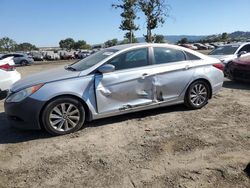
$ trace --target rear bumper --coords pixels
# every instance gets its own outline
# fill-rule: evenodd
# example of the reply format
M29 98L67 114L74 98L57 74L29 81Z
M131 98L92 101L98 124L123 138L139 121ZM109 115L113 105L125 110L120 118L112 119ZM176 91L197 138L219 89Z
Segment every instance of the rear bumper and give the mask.
M15 71L10 71L5 73L5 78L2 80L0 80L1 84L1 86L0 90L5 91L5 90L9 90L10 89L12 84L13 84L17 81L21 79L21 76L19 72Z
M212 94L214 95L218 93L222 88L223 86L223 82L222 82L220 83L219 83L213 86L212 91L213 89Z
M21 129L36 130L37 130L41 129L40 120L39 122L40 117L40 113L45 103L45 101L39 101L29 97L24 100L18 103L7 103L5 102L4 106L6 115L11 126Z

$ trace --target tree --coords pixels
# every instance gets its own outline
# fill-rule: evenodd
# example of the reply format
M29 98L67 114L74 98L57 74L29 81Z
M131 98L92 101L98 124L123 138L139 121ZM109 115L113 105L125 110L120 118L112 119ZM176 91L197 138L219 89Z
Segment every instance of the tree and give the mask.
M188 39L187 38L183 38L177 43L184 44L188 43Z
M82 40L78 40L78 41L74 43L73 47L75 50L82 49L89 49L92 47L85 42L87 41Z
M109 47L116 46L118 44L118 40L116 39L111 39L113 40L109 40L104 43L105 45L105 47Z
M16 50L21 51L26 51L37 50L37 47L36 46L29 43L22 43L17 45L16 46Z
M73 48L75 43L75 42L72 38L68 38L64 40L62 40L59 42L60 48L61 48L69 50Z
M165 43L165 37L162 35L155 35L155 43Z
M227 33L225 32L223 33L222 33L221 37L222 41L226 42L227 40L228 42L228 38L229 38Z
M122 13L121 14L122 20L119 28L124 31L129 31L125 34L125 38L127 38L128 39L130 43L136 42L134 32L138 30L140 28L135 24L134 20L135 20L137 16L136 15L136 4L137 0L120 0L120 4L113 4L112 7L122 9Z
M16 44L17 43L13 40L7 37L3 37L5 38L0 39L0 49L4 50L5 51L11 51L15 50Z
M125 39L119 43L120 45L125 44L129 44L130 43L128 39Z
M155 39L154 38L152 34L152 30L157 28L160 25L165 23L165 20L168 16L169 7L165 4L165 0L138 0L138 5L140 9L144 14L146 17L147 31L147 35L145 36L145 40L148 42L154 42Z

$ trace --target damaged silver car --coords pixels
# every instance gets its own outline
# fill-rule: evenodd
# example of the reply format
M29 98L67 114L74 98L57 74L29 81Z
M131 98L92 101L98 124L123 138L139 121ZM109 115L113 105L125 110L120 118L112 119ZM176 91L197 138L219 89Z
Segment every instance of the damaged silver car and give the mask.
M218 60L188 49L173 45L163 44L129 44L107 48L73 64L53 70L51 70L30 76L23 79L14 84L5 102L5 111L11 124L16 127L28 129L39 129L43 128L53 135L61 135L71 133L76 131L83 127L85 122L106 117L176 104L185 103L190 109L199 109L206 105L209 99L221 89L223 82L223 65Z

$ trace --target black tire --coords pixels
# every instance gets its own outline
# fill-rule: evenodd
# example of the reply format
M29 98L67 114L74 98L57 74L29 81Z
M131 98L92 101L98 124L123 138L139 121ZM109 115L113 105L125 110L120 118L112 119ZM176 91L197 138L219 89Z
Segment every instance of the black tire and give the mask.
M210 94L211 96L211 92L210 88L206 82L201 80L199 80L194 82L189 86L189 87L186 93L185 97L184 102L187 107L191 109L200 109L206 105L208 102ZM197 90L197 92L195 95L195 91ZM197 98L194 96L197 95ZM198 87L198 91L197 89Z
M20 62L21 66L27 66L28 65L28 61L24 60L23 60Z
M47 132L53 135L63 135L75 132L79 130L83 125L85 121L85 110L81 102L73 98L67 97L63 97L55 99L48 104L45 107L42 113L41 119L43 126ZM72 111L69 111L69 110L71 104L71 109ZM56 124L54 124L58 121L61 121ZM70 112L68 114L66 111ZM63 125L61 125L62 123L63 121ZM61 113L64 112L66 113ZM78 119L75 118L77 117ZM75 124L74 126L72 125Z

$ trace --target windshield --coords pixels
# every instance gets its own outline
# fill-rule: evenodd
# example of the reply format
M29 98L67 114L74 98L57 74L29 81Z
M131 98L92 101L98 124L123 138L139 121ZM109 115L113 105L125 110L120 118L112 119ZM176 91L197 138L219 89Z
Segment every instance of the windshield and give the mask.
M113 55L114 53L118 51L119 50L111 49L106 49L102 50L94 54L71 65L69 66L71 67L77 71L82 71L87 69L95 65L109 56Z
M211 55L233 55L239 47L239 45L229 45L227 46L222 46L217 48L208 54Z

